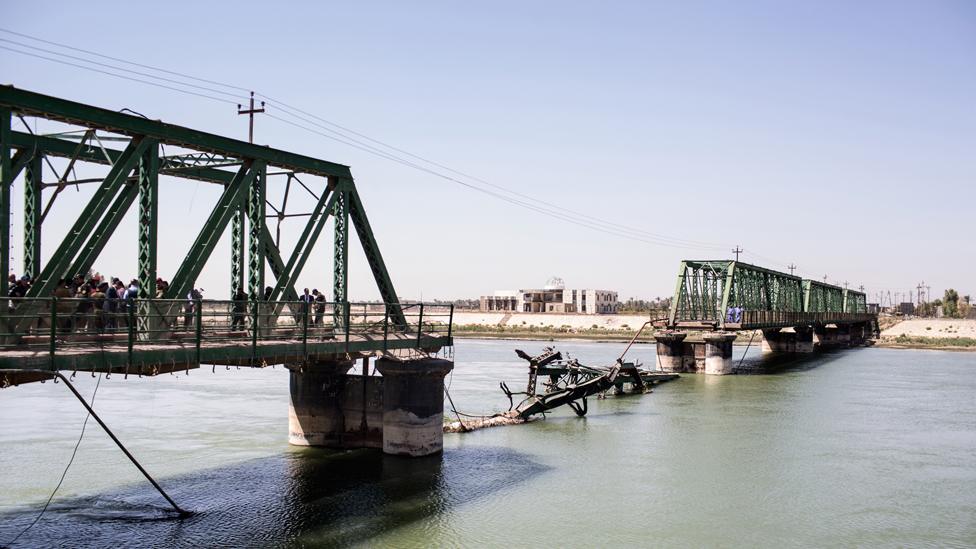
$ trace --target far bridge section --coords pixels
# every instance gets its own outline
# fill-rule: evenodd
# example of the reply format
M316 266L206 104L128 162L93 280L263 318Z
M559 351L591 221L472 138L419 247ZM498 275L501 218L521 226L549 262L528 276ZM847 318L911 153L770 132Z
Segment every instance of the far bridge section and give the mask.
M878 335L877 315L868 313L864 293L737 261L727 260L686 260L681 263L668 319L656 325L666 330L656 334L660 367L666 371L724 374L732 373L732 344L738 331L762 330L763 350L767 352L812 352L815 346L847 346L864 344L868 337ZM701 340L689 341L689 332L701 332Z
M424 455L441 451L444 377L454 364L435 355L452 344L452 307L400 303L348 166L104 108L0 85L0 296L9 296L12 186L23 185L23 281L18 281L17 293L0 308L0 387L54 378L64 371L146 376L213 365L260 367L281 364L290 370L289 440L292 444L337 447L381 447L390 454ZM215 185L221 193L195 238L186 239L185 256L173 258L165 274L157 256L157 244L165 227L186 224L185 218L161 219L158 207L160 190L178 190L188 182ZM134 204L138 228L130 238L136 282L130 295L114 301L102 292L77 292ZM331 301L302 300L295 286L322 232L330 225ZM348 268L351 233L355 233L381 299L374 303L351 303L348 298ZM227 289L232 301L206 300L193 288L207 263L228 264ZM49 218L70 214L52 207L67 187L97 186L90 199L64 221ZM279 231L272 235L267 220L303 219L305 225L290 251L283 248ZM222 235L230 232L230 257L212 258ZM45 135L31 130L30 117L44 121ZM42 229L53 250L41 256ZM296 212L285 211L290 197L303 208ZM362 361L362 376L348 374L357 361ZM52 234L51 227L71 227L66 233ZM80 276L82 282L68 289L67 282ZM84 164L84 180L73 175ZM157 287L158 274L171 280Z

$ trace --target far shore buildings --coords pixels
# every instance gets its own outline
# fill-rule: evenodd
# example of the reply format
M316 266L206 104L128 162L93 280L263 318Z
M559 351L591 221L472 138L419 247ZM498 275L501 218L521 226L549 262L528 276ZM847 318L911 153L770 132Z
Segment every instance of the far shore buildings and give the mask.
M480 311L487 312L563 313L586 314L616 314L619 308L618 295L615 291L591 289L567 289L561 279L553 278L542 289L499 290L490 295L480 297Z

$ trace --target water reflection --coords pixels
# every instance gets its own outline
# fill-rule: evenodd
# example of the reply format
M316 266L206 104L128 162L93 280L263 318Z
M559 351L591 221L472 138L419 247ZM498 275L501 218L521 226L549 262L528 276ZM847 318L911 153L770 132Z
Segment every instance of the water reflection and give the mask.
M176 519L158 502L159 496L150 488L139 486L113 493L61 501L51 507L39 523L17 542L24 547L67 545L75 547L98 546L153 547L163 546L346 545L364 541L397 528L476 500L530 479L548 469L512 449L474 446L447 450L445 454L418 459L386 456L378 451L335 452L309 449L184 476L164 479L167 490L183 506L195 513L187 519ZM35 517L35 508L0 516L0 540L7 541Z

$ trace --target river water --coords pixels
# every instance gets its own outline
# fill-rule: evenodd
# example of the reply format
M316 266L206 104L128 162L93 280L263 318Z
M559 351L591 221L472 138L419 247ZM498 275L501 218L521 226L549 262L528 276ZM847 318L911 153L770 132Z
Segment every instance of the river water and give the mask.
M193 517L172 519L164 503L92 420L57 497L42 518L13 547L307 546L362 545L409 547L450 546L671 546L770 547L847 546L976 546L976 354L867 348L817 354L800 361L768 361L752 349L743 366L773 373L716 377L689 375L657 387L653 394L592 400L585 419L563 410L535 423L446 436L443 456L419 459L387 457L376 451L336 452L287 446L287 370L215 369L150 379L102 378L94 407L163 486ZM31 522L57 482L81 432L84 411L63 385L50 382L0 390L0 546ZM537 354L546 342L458 340L450 391L461 412L482 413L508 408L497 381L521 388L525 381L525 363L514 356L515 347ZM560 342L557 347L585 363L610 364L624 344ZM638 345L628 355L654 364L654 346ZM90 397L97 379L78 373L78 390Z

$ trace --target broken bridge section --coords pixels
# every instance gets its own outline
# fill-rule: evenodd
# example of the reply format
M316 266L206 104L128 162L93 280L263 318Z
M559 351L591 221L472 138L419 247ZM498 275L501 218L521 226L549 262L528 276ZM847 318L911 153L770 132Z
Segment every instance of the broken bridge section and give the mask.
M8 296L11 240L11 188L23 184L23 271L32 281L24 296L10 299L0 310L0 387L43 380L62 370L129 375L150 375L216 365L260 367L282 363L291 369L294 427L289 439L298 444L337 446L380 446L396 454L419 455L440 451L439 440L409 435L419 431L406 420L399 421L389 442L377 431L391 422L377 420L377 394L396 385L397 410L419 410L415 397L442 411L443 375L439 381L428 375L433 354L452 345L453 307L422 303L400 303L349 166L134 115L6 86L0 86L0 272L0 295ZM55 290L77 275L89 274L128 211L137 208L137 231L131 236L138 295L105 304L105 297L55 297ZM215 185L221 192L197 235L188 240L184 256L162 265L157 251L161 228L186 220L159 218L159 189L188 181ZM331 228L332 300L302 300L295 285L328 224ZM349 302L348 273L351 231L355 234L381 299L376 303ZM193 290L204 267L214 262L228 265L229 300L205 300ZM71 227L65 234L48 234L52 216L70 215L52 206L65 200L63 190L83 185L97 186L90 199L62 225ZM363 379L340 379L349 374L334 366L370 357L396 362L396 382L377 382L365 366ZM280 228L284 221L305 223L291 251L283 248ZM212 257L219 240L230 232L231 259ZM59 127L55 133L39 134L31 130L30 117L46 121L44 127ZM99 177L77 178L76 167L81 167ZM53 248L42 255L42 233ZM171 281L157 293L157 277ZM337 378L320 384L322 376Z

